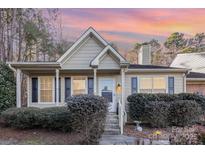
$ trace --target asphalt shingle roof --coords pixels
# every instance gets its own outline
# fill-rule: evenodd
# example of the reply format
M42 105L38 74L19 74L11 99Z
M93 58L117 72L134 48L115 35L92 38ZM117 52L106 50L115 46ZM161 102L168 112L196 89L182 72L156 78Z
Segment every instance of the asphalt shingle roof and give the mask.
M152 65L146 65L134 64L130 64L129 67L129 69L177 69L177 68L166 66Z
M205 78L205 73L191 72L187 75L187 78Z

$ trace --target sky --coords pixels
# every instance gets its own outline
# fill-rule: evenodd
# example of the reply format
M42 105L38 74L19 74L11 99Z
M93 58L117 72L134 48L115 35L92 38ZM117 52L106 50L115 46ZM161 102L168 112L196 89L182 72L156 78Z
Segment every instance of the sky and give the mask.
M129 50L133 47L136 42L143 42L148 41L154 38L162 42L173 32L183 32L188 38L196 34L196 33L205 32L205 9L87 9L72 9L60 9L62 17L62 21L63 37L71 41L75 41L88 27L92 26L98 33L104 37L107 41L115 43L121 50Z

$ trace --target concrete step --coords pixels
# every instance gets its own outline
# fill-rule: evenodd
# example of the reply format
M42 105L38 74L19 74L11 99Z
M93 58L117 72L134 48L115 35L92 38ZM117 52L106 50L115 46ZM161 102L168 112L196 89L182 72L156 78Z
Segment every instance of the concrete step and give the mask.
M117 124L105 124L105 129L119 129L119 125Z
M117 119L106 119L106 123L104 124L118 124L119 122L119 120Z
M106 118L118 118L118 115L114 114L116 115L106 115Z
M120 133L120 129L113 129L109 128L111 129L105 129L103 134L106 135L119 135Z

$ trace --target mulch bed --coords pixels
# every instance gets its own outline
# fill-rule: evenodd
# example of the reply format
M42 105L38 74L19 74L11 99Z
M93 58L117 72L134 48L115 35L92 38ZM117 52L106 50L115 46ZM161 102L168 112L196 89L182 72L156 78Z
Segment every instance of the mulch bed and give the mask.
M66 133L54 131L50 131L42 129L36 129L22 130L11 128L0 126L0 144L43 144L52 145L50 144L71 145L77 144L77 145L81 143L83 138L83 134L77 133Z
M154 139L165 140L169 140L169 136L171 135L171 130L173 129L169 128L156 128L142 127L143 129L143 131L141 132L135 130L135 126L133 125L126 125L124 129L124 133L129 136L132 136L140 138ZM205 133L205 126L199 125L194 125L194 127L196 127L200 133ZM159 135L156 135L156 131L158 131L162 134Z
M135 130L135 126L133 125L126 125L124 129L124 133L129 136L132 136L140 138L155 139L164 140L168 140L170 135L171 129L172 128L158 128L160 129L156 128L142 127L144 129L140 132ZM161 135L158 135L157 137L156 132L156 131L160 131Z

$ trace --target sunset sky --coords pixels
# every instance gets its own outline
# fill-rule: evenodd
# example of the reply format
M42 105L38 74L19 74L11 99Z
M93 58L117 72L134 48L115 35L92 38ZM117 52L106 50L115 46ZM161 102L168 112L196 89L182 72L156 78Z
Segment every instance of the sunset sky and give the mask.
M82 33L84 31L90 26L97 30L105 39L118 45L121 49L126 50L131 49L133 45L137 42L142 42L147 41L153 38L158 39L161 43L165 40L167 36L174 32L181 32L185 33L187 37L191 36L199 32L205 32L205 9L60 9L62 13L62 17L63 37L71 41L75 41Z

